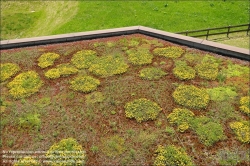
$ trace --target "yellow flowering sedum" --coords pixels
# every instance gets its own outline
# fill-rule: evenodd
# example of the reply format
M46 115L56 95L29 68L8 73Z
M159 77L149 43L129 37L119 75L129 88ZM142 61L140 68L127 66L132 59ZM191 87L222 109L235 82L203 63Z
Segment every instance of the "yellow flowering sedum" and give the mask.
M173 146L175 145L170 145L165 147L160 145L155 152L157 155L154 161L154 166L173 166L171 165L180 166L194 166L194 164L192 161L191 157L189 156L188 155L183 148L177 147Z
M159 68L151 67L147 68L145 68L141 70L139 74L140 78L150 80L158 80L162 77L166 75L167 73L163 71Z
M83 51L78 51L78 52L74 54L71 60L72 64L74 64L78 69L82 69L89 68L93 62L97 58L97 54L96 51L90 50L81 50Z
M28 97L35 93L39 91L39 90L43 84L43 83L38 74L34 71L29 71L20 74L14 78L14 80L7 84L7 86L9 89L9 91L10 95L16 99L18 99Z
M82 147L75 139L71 138L66 138L68 139L63 139L59 142L52 145L48 151L47 150L46 156L51 163L50 164L50 165L55 166L59 166L78 165L83 165L85 164L86 154Z
M43 54L38 58L38 66L42 67L40 68L45 68L53 65L55 60L59 58L60 56L61 55L54 53L49 53L51 52Z
M114 56L108 55L110 56L103 56L96 59L97 60L93 62L89 69L89 71L93 73L98 76L101 76L106 77L118 74L121 74L126 72L129 66L126 64L121 56Z
M144 48L140 48L134 49L134 48L127 51L128 56L128 60L134 65L143 65L152 63L153 55L150 53L148 49Z
M189 80L195 78L196 71L191 67L186 64L186 62L180 61L176 61L175 64L175 68L173 69L173 73L178 79L183 80Z
M131 118L135 118L138 123L139 121L139 123L143 121L152 120L156 119L160 111L162 110L161 107L158 106L158 104L149 100L144 98L139 98L141 99L137 99L131 102L126 103L125 107L125 111L126 117Z
M209 96L205 89L201 89L192 85L180 85L180 86L176 88L173 94L174 101L181 105L190 108L197 109L201 109L206 108L209 102Z
M16 74L16 73L20 71L20 69L18 65L11 63L3 63L5 64L1 64L0 69L1 72L0 77L0 81L2 82L8 79L12 76Z
M250 97L248 96L244 96L246 97L242 97L240 100L240 107L239 107L241 111L245 113L250 116Z
M35 159L32 157L28 156L23 158L22 158L17 161L14 165L15 166L41 166L41 164Z
M235 122L231 122L229 125L230 127L236 135L237 139L242 142L245 143L250 143L250 125L248 121L243 121L241 122L237 121Z
M48 70L46 73L45 71L45 76L50 79L55 79L60 77L61 76L68 76L72 74L76 74L78 71L78 69L70 64L69 63L66 63L62 64L56 66L58 67Z
M75 78L71 81L70 82L70 88L73 90L82 92L87 93L88 93L97 89L97 85L98 86L100 85L100 81L99 80L94 78L90 76L79 76Z
M177 58L181 57L181 55L185 52L182 48L174 46L168 46L170 47L159 48L155 48L153 51L154 54L156 55L165 57L170 58Z
M191 111L187 109L175 108L172 113L170 113L167 117L167 118L171 124L177 124L178 126L178 130L181 132L183 132L189 128L189 124L190 120L192 120L194 116L194 113Z
M216 63L212 63L205 62L201 63L195 66L195 68L197 71L198 76L204 79L211 80L215 80L217 78L218 72L218 64Z

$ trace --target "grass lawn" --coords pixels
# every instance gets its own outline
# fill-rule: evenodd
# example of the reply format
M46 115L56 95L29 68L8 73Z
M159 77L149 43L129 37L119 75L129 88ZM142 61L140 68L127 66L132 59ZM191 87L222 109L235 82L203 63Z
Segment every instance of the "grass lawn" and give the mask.
M48 1L44 2L38 1L23 1L15 2L5 1L1 1L1 39L9 39L29 37L68 33L121 27L137 25L140 25L172 32L200 29L211 27L216 27L248 23L249 19L249 1L235 1L228 0L224 1L169 1L165 2L161 1L111 1L107 2L103 1L87 1L83 2L75 1L54 1L56 2Z
M5 50L1 50L1 75L0 80L1 96L0 100L1 116L1 149L8 151L30 151L42 153L40 158L29 152L29 156L34 158L22 158L18 161L39 162L46 157L47 161L56 162L55 157L67 156L88 165L157 165L163 162L170 164L183 162L189 165L250 165L249 152L250 145L249 110L249 62L222 56L138 34L114 37L59 44ZM64 153L55 153L59 150Z

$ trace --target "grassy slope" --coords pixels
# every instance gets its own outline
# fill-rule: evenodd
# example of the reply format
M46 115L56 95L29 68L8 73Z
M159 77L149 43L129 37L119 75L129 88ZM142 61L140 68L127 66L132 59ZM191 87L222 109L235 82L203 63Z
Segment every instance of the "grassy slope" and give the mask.
M1 40L10 39L58 34L103 29L139 25L146 26L171 32L175 32L189 30L201 29L209 27L215 27L248 23L249 5L249 1L224 1L170 1L166 2L160 1L118 1L116 2L112 1L108 2L102 1L87 1L83 2L73 1L68 2L64 1L48 1L44 2L38 1L33 2L23 1L12 2L10 1L1 2ZM232 45L239 42L231 41ZM249 48L247 43L243 48ZM247 37L241 40L248 40Z
M52 1L44 1L46 2L38 1L34 1L30 2L26 1L2 1L1 4L1 39L11 39L29 37L48 35L51 35L52 31L60 25L62 25L70 20L74 14L76 14L78 7L77 8L78 2Z
M248 7L249 2L245 1L234 1L236 2L228 1L191 1L176 2L172 1L168 2L158 1L129 1L127 2L123 1L113 2L96 1L94 2L80 2L78 12L72 20L55 30L54 34L85 31L128 26L141 25L173 32L188 30L200 29L210 27L215 27L247 23L248 21Z

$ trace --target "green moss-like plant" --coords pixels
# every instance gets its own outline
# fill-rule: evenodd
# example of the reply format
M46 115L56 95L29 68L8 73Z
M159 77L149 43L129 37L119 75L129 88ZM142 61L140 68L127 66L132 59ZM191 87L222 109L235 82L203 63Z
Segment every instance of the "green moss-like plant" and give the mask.
M8 79L14 75L18 72L20 71L20 69L18 65L11 63L3 63L5 64L1 64L0 67L1 74L0 75L0 82L2 82Z
M181 55L185 52L182 48L174 46L168 46L170 47L159 48L155 48L153 51L154 54L156 55L165 57L170 58L177 58L181 57Z
M141 70L139 74L140 78L148 80L158 80L167 74L167 73L163 71L160 68L150 67L149 68L145 68Z
M103 92L93 92L90 94L86 95L86 103L89 104L99 103L103 102L105 98L103 94L101 93Z
M126 149L124 143L125 145L125 139L117 135L114 135L102 140L102 144L105 146L101 149L103 149L103 152L106 156L111 157L118 156L122 154Z
M194 166L194 164L190 156L188 156L188 155L183 148L177 147L173 145L169 145L165 147L160 145L155 152L156 153L156 157L154 161L154 166L173 166L171 165L180 166Z
M90 76L79 76L75 77L71 82L70 80L70 89L77 91L84 92L84 93L88 93L93 91L97 89L97 88L100 84L100 81L99 80L94 78Z
M37 160L30 156L25 156L27 157L21 158L15 163L14 162L14 166L41 166L41 165Z
M245 66L237 65L239 64L235 64L229 63L231 64L228 64L227 68L225 68L224 67L223 72L226 73L227 78L240 76L245 74L248 75L249 75L250 72L249 67Z
M40 68L45 68L53 65L55 60L59 58L60 56L61 55L54 53L49 53L51 52L43 54L38 58L38 66L42 67Z
M136 49L134 48L127 51L128 57L129 62L133 64L134 65L143 65L152 63L153 56L149 51L147 48L140 47Z
M71 138L66 138L68 139L63 139L59 142L52 145L48 151L46 152L46 156L48 159L50 165L55 166L59 166L78 165L84 165L85 163L86 158L86 154L82 147L75 139Z
M78 52L74 54L71 60L71 61L78 69L82 69L89 68L92 63L96 60L97 56L97 55L96 51L90 50L81 50L83 51L78 51Z
M207 91L209 95L211 100L216 101L224 101L230 99L232 99L238 95L237 92L236 93L232 87L214 87L216 88L207 89Z
M18 99L28 97L37 92L38 92L41 87L42 87L43 83L38 74L34 71L30 71L19 74L14 79L14 80L8 83L7 86L9 89L9 91L10 95L16 99Z
M35 113L36 114L32 113L27 113L29 114L24 114L23 116L19 118L19 127L23 129L34 129L39 130L41 126L41 124L40 115Z
M127 70L129 66L125 63L124 59L120 56L114 56L108 55L110 56L103 56L96 59L91 65L89 69L89 71L98 76L108 77L109 76L125 73Z
M191 67L186 64L186 62L182 61L176 61L175 64L175 68L173 69L173 73L175 76L181 80L189 80L195 78L196 71Z
M236 135L236 137L240 142L245 143L250 143L250 125L248 121L234 121L236 122L231 122L229 125L230 127Z
M203 62L201 63L196 65L195 68L199 77L207 80L215 80L217 78L218 74L218 65L217 63L213 63Z
M200 117L193 119L191 122L191 127L196 133L197 134L200 141L200 142L209 147L213 145L213 144L217 142L225 139L226 137L224 134L222 125L219 123L213 122L213 120L209 118L205 117Z
M249 116L250 116L250 96L243 96L245 97L241 97L240 102L240 107L239 107L241 111Z
M179 85L175 90L173 94L174 101L181 105L189 108L198 109L202 109L206 108L209 102L209 96L205 89L201 89L192 85Z
M167 118L171 125L172 124L176 124L178 126L178 130L181 132L183 132L189 128L190 124L189 125L190 121L194 118L194 113L191 111L187 109L175 108L172 113L170 113L167 117Z
M126 103L125 108L126 117L131 118L135 118L138 123L139 121L139 123L143 121L152 120L156 119L156 118L161 110L162 110L161 107L158 106L158 104L149 100L144 98L140 98L130 102Z

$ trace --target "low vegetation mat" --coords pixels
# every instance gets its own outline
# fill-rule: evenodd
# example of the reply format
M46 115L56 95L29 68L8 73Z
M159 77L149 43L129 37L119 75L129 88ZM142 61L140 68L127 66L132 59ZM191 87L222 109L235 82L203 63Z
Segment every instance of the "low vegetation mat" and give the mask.
M139 34L112 37L14 49L1 50L1 77L0 87L1 91L0 104L1 119L0 123L1 135L0 148L5 152L3 160L9 165L142 165L249 165L250 132L249 127L249 83L250 77L249 62L195 49Z

